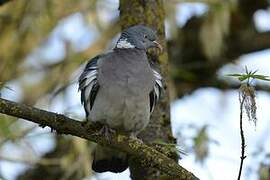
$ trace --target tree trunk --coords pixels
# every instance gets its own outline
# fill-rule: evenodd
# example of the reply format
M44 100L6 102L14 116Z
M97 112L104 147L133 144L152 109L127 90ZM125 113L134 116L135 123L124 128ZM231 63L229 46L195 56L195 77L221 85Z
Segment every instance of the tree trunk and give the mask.
M123 29L130 26L138 24L146 25L156 30L159 37L159 40L164 48L163 54L159 57L156 52L151 52L148 54L151 61L158 63L160 66L161 73L164 79L165 92L161 100L156 107L154 111L149 124L147 127L139 136L144 142L148 143L152 143L155 141L161 141L169 143L174 143L175 139L173 138L171 130L170 115L170 108L169 89L168 85L170 80L168 70L168 57L165 40L165 35L164 20L165 14L162 0L120 0L120 22ZM138 166L135 160L131 160L129 164L130 165L131 177L133 179L143 179L152 180L160 179L163 175L155 169L144 167ZM173 152L171 157L176 160L178 159L176 154Z

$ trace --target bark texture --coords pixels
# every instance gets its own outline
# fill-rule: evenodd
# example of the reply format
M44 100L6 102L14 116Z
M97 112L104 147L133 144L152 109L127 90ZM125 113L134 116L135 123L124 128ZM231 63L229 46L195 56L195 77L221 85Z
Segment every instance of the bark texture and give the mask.
M165 15L164 8L162 0L132 0L128 1L124 0L121 0L119 10L120 8L120 21L122 28L125 28L133 25L140 24L146 25L156 30L159 37L159 40L164 48L164 53L160 56L158 56L157 52L149 52L149 59L154 62L158 63L160 65L161 73L164 79L165 88L165 92L160 102L154 111L149 124L147 127L139 136L143 141L148 143L152 143L156 141L162 141L168 143L175 143L175 139L173 138L171 130L170 115L170 103L168 87L169 82L168 61L168 57L165 40L165 34L164 21ZM149 180L153 179L159 179L163 174L155 169L143 167L135 162L131 161L130 166L131 174L131 178L135 180L138 179L145 179ZM176 162L178 158L176 153L171 153L171 156Z

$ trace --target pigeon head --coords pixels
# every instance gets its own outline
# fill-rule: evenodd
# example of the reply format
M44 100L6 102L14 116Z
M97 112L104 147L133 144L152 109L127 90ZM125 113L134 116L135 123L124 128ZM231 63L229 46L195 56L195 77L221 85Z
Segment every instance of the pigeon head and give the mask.
M126 29L122 32L120 37L116 45L116 48L136 48L146 50L150 48L159 48L162 52L162 46L155 40L157 40L157 36L155 32L150 28L142 25L136 25Z

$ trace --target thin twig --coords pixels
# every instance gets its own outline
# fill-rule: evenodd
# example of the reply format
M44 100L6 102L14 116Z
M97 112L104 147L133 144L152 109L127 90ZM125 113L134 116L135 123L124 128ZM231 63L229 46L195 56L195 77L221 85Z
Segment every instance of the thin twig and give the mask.
M241 175L243 166L243 162L246 157L245 154L245 147L246 147L244 134L243 127L243 107L246 96L242 96L242 100L241 98L241 94L239 94L240 108L240 128L241 144L241 155L240 159L241 159L239 171L237 180L238 179L239 180L241 179Z

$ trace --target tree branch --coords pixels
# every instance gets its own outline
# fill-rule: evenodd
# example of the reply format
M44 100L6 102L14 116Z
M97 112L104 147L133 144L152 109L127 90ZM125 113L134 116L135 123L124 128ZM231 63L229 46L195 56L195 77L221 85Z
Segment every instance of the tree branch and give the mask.
M238 176L237 180L240 180L241 179L241 175L243 166L244 159L246 158L245 153L245 147L246 147L244 134L243 127L243 108L246 96L241 97L241 94L239 94L240 108L240 128L241 144L241 155L240 160L241 158L240 164Z
M107 139L105 136L97 135L96 132L100 129L100 125L93 124L80 122L57 113L50 112L14 102L0 98L0 113L6 114L27 120L38 124L42 127L48 126L54 130L58 133L63 134L68 134L79 137L96 142L102 145L106 146L110 146L125 152L133 156L138 159L140 163L144 166L149 166L154 167L174 178L188 180L199 179L191 173L163 154L152 148L144 144L137 140L131 139L126 136L119 134L112 134L111 138Z
M263 50L268 49L270 48L270 33L268 30L267 32L257 33L259 32L250 33L247 35L242 35L244 36L237 38L239 39L232 39L229 44L228 47L229 51L228 49L227 56L230 57L238 57L243 54L251 53Z
M216 88L220 90L238 90L241 85L241 83L236 82L232 82L225 80L223 80L215 78L210 81L202 85L202 87L209 87ZM270 92L270 86L265 84L257 83L255 87L253 87L257 90L255 91ZM177 88L179 88L178 86Z

